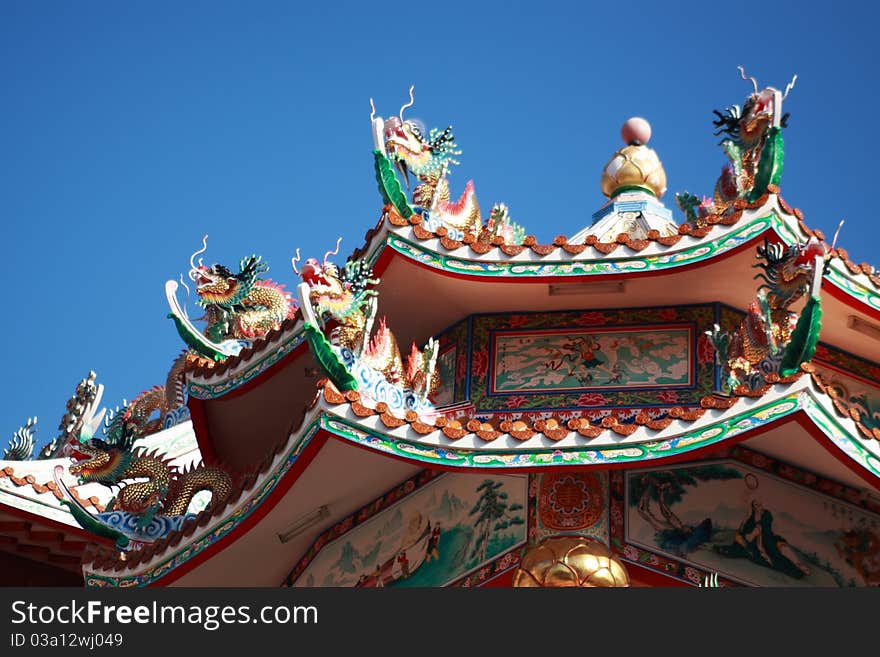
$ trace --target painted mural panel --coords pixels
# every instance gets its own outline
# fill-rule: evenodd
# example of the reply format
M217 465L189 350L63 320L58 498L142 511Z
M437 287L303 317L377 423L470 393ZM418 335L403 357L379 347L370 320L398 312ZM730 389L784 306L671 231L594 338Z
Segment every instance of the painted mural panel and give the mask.
M733 459L670 468L627 471L624 476L625 504L624 543L649 550L648 557L630 547L623 548L624 556L651 564L650 554L657 554L751 586L855 586L880 585L880 515Z
M673 406L697 404L702 397L711 393L714 386L714 351L703 333L715 323L716 309L714 304L694 306L479 315L473 317L470 375L470 398L477 412L514 413L529 416L545 411L576 411L579 415L604 409L624 410L651 407L659 410Z
M442 586L448 584L527 541L528 475L486 477L481 475L449 473L437 476L387 508L347 531L321 547L297 576L293 586Z
M494 332L492 338L492 376L490 386L491 393L572 391L611 388L656 387L688 387L694 382L691 349L693 339L693 326L670 325L645 327L623 327L613 330L595 328L574 330L512 331Z

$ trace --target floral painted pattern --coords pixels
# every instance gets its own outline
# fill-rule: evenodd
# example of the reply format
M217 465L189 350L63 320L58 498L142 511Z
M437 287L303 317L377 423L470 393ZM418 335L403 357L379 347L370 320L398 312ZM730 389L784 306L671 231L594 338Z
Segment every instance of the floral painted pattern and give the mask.
M615 415L628 409L651 407L689 406L697 405L702 397L712 392L714 381L714 355L703 334L715 322L716 304L694 306L606 310L587 310L560 312L477 315L472 317L472 335L470 373L470 398L478 415L516 412L523 417L545 411L575 411L577 416L592 413L598 417L612 411ZM672 390L667 386L628 388L624 385L599 391L573 390L557 390L529 391L517 390L492 392L493 338L512 330L523 331L572 330L601 327L616 331L659 325L674 325L688 328L692 342L687 350L689 384Z

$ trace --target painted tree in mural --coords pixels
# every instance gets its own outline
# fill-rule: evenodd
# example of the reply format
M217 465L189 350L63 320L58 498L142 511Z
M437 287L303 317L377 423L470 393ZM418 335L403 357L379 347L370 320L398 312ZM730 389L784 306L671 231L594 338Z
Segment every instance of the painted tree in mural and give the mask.
M522 510L523 506L517 503L508 504L507 500L508 494L501 489L504 483L486 479L476 489L480 496L468 516L476 516L476 526L477 534L472 547L471 558L477 557L478 563L485 560L491 534L514 525L520 525L524 523L523 517L513 512Z
M629 482L629 505L637 507L638 514L650 524L657 533L656 537L658 544L669 550L683 555L695 549L710 539L713 529L711 519L707 518L697 525L686 524L672 511L671 507L682 500L686 492L686 487L695 487L701 482L741 478L742 474L735 469L721 465L713 464L684 469L651 471L631 478Z

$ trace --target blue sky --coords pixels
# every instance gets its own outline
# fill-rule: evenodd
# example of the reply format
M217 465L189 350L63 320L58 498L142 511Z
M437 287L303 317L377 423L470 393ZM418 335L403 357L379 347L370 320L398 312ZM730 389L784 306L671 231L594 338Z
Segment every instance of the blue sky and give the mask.
M441 128L451 123L464 154L451 179L454 194L472 177L482 206L505 201L513 218L542 241L580 230L603 201L598 184L600 169L620 143L619 125L632 114L648 117L669 180L668 207L676 190L710 194L724 159L711 125L711 110L742 102L751 87L737 76L740 64L763 85L784 86L796 72L799 78L784 107L790 113L782 191L787 202L803 210L808 224L831 234L840 218L848 220L840 240L853 259L880 265L875 250L873 158L864 154L872 141L878 94L877 10L871 6L702 3L499 3L41 2L0 0L0 201L4 366L0 428L2 447L29 415L40 417L39 441L51 439L75 384L93 368L106 387L105 402L113 405L161 382L182 344L166 314L163 281L179 276L204 233L210 234L207 261L236 265L242 255L260 253L271 266L269 277L293 287L289 258L298 246L306 256L324 253L342 235L344 254L359 246L382 208L372 171L369 97L383 116L396 113L414 82L417 102L407 115Z

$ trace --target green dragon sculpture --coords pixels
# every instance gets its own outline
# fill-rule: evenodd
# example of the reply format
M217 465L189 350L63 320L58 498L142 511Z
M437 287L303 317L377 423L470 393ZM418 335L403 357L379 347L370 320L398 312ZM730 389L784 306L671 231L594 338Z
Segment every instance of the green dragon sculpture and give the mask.
M685 215L687 222L698 227L704 226L708 215L722 215L731 211L738 200L753 202L766 193L770 185L779 185L784 165L784 145L782 130L787 126L789 113L782 114L782 104L795 84L796 74L783 92L770 86L759 91L756 78L746 76L743 68L739 67L741 77L753 84L753 92L742 106L734 105L721 112L714 109L716 136L724 135L720 144L729 160L715 186L713 198L700 198L685 191L676 195L676 202Z
M362 261L348 261L341 270L327 259L338 252L341 237L334 251L326 253L322 263L311 257L298 270L299 250L292 262L293 269L303 280L302 304L307 324L317 329L333 322L327 345L322 345L320 331L315 331L310 342L316 357L340 389L356 389L356 384L348 373L332 364L335 359L329 352L329 347L336 346L348 350L363 363L382 374L389 383L410 389L423 398L428 398L438 390L440 382L436 369L437 343L431 338L423 351L413 343L405 362L402 357L395 337L382 317L374 334L372 330L376 314L378 292L368 287L379 283L379 279L372 278L372 270Z
M805 244L788 245L771 243L765 238L765 244L757 248L757 257L763 261L753 266L763 269L756 277L764 281L759 287L756 300L750 304L745 317L732 334L721 330L718 325L706 332L714 346L727 376L726 384L734 394L745 394L763 388L770 373L785 377L791 376L799 370L801 364L811 360L818 342L821 323L820 287L826 252L825 246L813 237ZM806 305L799 315L789 308L809 292Z
M108 502L103 513L96 516L89 513L70 494L65 502L79 523L88 530L116 538L120 548L132 539L144 542L158 538L179 525L195 495L203 490L212 493L209 508L222 504L232 492L232 478L222 468L202 465L186 469L178 469L155 451L150 452L135 446L135 441L144 431L143 420L134 414L130 405L114 412L97 411L103 390L99 385L98 391L83 414L78 437L65 443L63 454L74 459L67 471L78 478L80 484L95 482L119 489L115 497ZM94 437L103 422L103 437Z
M451 195L447 176L452 167L460 163L456 158L460 153L451 125L443 130L431 129L426 136L417 122L403 117L404 111L414 104L413 87L409 91L409 102L401 107L398 115L384 119L376 116L375 106L371 98L375 168L380 191L386 203L393 206L402 217L407 218L415 212L422 213L428 229L433 230L442 225L457 239L469 232L480 242L489 242L499 236L508 244L519 244L525 236L525 230L511 219L507 207L500 203L493 206L484 225L473 181L469 179L457 201ZM419 181L412 191L412 206L408 200L394 172L394 167L400 173L408 189L410 173Z
M172 280L166 282L166 295L170 309L168 317L174 320L178 332L190 349L203 356L216 360L222 360L237 353L257 339L280 327L283 321L294 317L297 307L290 294L280 285L258 276L269 269L259 256L253 255L241 259L238 273L233 273L226 265L216 264L209 267L194 259L207 250L207 235L204 235L201 248L190 256L189 279L195 283L199 306L205 309L206 326L203 332L196 328L176 299L177 283Z

